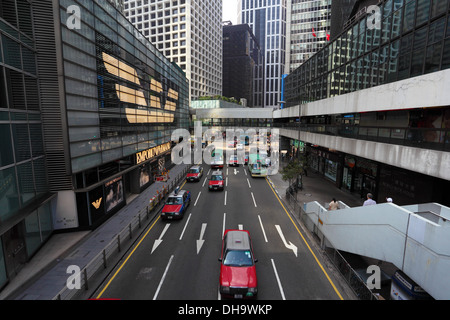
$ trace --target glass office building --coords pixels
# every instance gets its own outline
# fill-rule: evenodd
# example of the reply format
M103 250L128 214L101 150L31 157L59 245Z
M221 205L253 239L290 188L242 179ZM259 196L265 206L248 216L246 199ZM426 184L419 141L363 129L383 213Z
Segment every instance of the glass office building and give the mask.
M286 32L287 10L288 2L285 0L242 0L240 14L241 20L237 22L249 25L264 55L264 62L263 75L258 76L259 81L256 90L260 92L264 92L261 103L256 102L256 106L278 108L281 100L282 80L282 76L285 72L286 56Z
M290 20L288 24L287 38L288 44L287 52L288 58L287 69L290 73L297 68L305 61L315 54L318 50L325 46L330 40L331 0L317 0L313 1L297 0L292 0L290 11Z
M0 209L0 288L21 269L23 265L39 248L53 231L51 205L54 194L50 193L46 173L46 159L44 149L36 61L36 48L33 34L32 13L30 4L26 1L0 1Z
M450 0L388 0L379 5L381 17L380 28L373 28L370 24L375 17L367 15L358 22L346 29L330 43L293 72L286 78L285 97L288 106L319 100L380 85L445 69L450 67L450 27L449 12Z
M76 230L94 228L111 216L152 183L155 175L171 166L172 131L176 128L189 128L189 86L184 72L165 58L123 15L120 1L94 0L46 0L35 2L20 0L0 0L0 208L0 288L19 271L22 266L56 230Z
M61 44L65 77L65 105L67 113L67 127L72 180L76 198L77 222L72 227L94 227L125 205L128 197L133 194L137 194L150 185L161 168L170 168L171 133L175 128L188 128L189 123L188 84L185 74L177 65L172 63L141 34L114 5L107 1L71 1L61 0ZM69 6L75 4L80 8L81 21L79 26L71 28L71 12Z

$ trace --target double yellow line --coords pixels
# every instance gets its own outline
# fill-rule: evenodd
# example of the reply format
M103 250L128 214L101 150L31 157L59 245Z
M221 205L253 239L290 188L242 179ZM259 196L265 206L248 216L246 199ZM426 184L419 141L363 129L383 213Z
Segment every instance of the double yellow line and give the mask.
M150 231L156 223L160 218L160 216L157 217L157 218L149 228L144 235L133 249L128 256L120 266L102 290L97 296L96 299L100 299L103 294L117 275L122 269L127 262L146 237ZM185 186L186 181L183 181L185 182L181 185L180 190Z
M275 191L271 185L267 178L266 177L266 181L273 192L278 201L291 221L294 226L306 245L310 252L313 256L316 262L325 275L334 290L341 300L344 300L342 296L327 273L315 254L306 240L303 235L298 228L296 224L293 220L291 216L286 209Z

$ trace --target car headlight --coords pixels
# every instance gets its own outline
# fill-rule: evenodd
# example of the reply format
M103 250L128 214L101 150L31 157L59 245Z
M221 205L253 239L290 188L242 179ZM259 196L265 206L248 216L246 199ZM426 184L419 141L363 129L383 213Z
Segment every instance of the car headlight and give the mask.
M252 288L248 288L248 292L250 292L254 294L258 293L257 292L257 288L255 287L250 287Z
M221 286L220 288L220 292L226 293L230 293L230 287L226 286Z

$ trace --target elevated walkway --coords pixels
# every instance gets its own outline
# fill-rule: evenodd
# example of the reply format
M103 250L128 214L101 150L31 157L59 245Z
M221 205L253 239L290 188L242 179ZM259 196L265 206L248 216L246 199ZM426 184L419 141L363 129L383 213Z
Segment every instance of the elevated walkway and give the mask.
M350 207L340 201L340 210L330 211L316 201L304 204L304 210L319 232L317 232L327 246L327 240L336 249L384 261L391 263L401 270L431 295L435 299L450 299L450 208L434 203L400 206L390 203L379 204L370 206Z

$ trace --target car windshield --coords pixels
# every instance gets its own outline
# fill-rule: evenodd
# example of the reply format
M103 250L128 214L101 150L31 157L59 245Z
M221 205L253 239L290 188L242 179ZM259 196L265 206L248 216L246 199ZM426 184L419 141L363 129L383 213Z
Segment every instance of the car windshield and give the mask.
M227 266L239 266L237 267L246 266L252 266L253 262L252 258L251 251L247 250L229 250L231 251L227 251L226 255L223 261L223 264Z
M237 160L237 156L234 155L230 157L230 160Z
M180 197L169 197L166 203L166 204L171 205L178 204L182 204L182 198Z
M189 169L189 173L199 173L199 169L197 168L192 168L194 169Z
M222 175L212 175L211 180L215 181L219 181L223 180Z

